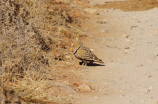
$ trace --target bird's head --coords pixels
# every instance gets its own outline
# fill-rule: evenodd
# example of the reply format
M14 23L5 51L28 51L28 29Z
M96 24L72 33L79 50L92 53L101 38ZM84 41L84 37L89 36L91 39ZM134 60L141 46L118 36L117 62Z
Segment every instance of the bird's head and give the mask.
M73 33L76 37L80 37L81 36L77 33Z
M76 37L74 44L75 45L75 49L77 49L80 45L81 47L82 43L80 39L80 34L76 33L73 33Z

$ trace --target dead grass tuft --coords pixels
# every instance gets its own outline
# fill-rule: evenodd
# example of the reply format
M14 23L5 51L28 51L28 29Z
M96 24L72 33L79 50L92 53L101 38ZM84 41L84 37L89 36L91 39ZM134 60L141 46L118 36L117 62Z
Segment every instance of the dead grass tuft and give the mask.
M58 78L59 74L52 70L54 65L56 64L55 59L66 60L65 56L70 54L69 50L72 46L71 32L65 39L65 35L61 31L65 29L69 30L66 22L69 22L62 18L62 14L63 10L68 10L64 4L55 4L54 1L52 0L34 0L36 1L28 0L1 0L0 5L0 41L0 71L1 69L0 76L0 84L1 92L4 98L0 103L9 102L13 103L22 101L26 102L51 103L59 103L61 104L69 101L66 93L60 91L59 87L61 86L55 83ZM15 101L11 96L17 96ZM78 19L74 19L77 24ZM62 55L58 54L62 51ZM51 4L52 1L54 4Z

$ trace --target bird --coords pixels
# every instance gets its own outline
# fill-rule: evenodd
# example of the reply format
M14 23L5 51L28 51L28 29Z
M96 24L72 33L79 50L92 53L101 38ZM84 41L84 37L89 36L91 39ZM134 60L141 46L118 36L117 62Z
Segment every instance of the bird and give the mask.
M91 50L84 46L80 39L80 35L78 33L74 33L74 34L76 37L74 44L74 53L73 53L77 59L82 60L82 65L86 65L87 67L87 64L90 60L91 63L96 62L101 63L105 63L100 59L93 53L92 52Z

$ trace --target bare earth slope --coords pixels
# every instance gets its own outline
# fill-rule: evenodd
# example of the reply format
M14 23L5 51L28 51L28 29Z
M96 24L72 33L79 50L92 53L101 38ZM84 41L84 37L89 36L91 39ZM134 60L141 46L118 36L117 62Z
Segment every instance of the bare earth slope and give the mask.
M99 11L99 15L90 15L90 19L86 23L85 28L87 28L87 32L89 33L88 38L92 39L92 41L84 41L85 46L93 49L95 54L105 62L105 66L97 66L91 67L93 66L86 67L80 70L78 70L81 74L85 80L84 81L91 84L92 91L85 93L80 93L76 95L77 99L75 100L75 104L158 104L158 70L157 62L158 60L158 16L158 8L154 8L149 10L141 11L130 11L126 12L119 10L110 9L94 7L96 8L93 8ZM102 1L94 0L92 1L99 3Z

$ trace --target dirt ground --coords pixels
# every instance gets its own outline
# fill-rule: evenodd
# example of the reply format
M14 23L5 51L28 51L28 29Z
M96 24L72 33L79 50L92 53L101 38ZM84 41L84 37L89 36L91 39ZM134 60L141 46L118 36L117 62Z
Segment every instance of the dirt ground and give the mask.
M3 75L0 75L0 102L24 104L26 103L31 104L43 103L41 104L52 104L53 101L56 104L158 104L158 85L157 80L158 69L157 65L158 57L158 39L157 41L158 33L158 0L91 0L87 1L81 0L46 0L47 2L41 0L31 1L23 0L22 2L18 0L8 0L7 2L0 2L2 10L0 10L0 14L2 14L0 24L0 34L4 34L0 36L0 73ZM74 57L73 52L73 46L74 36L70 33L77 32L82 35L81 39L84 45L94 52L94 54L104 61L104 65L95 63L90 66L82 66L77 64L81 61ZM98 11L98 13L91 14L85 12L85 8L89 8ZM72 21L66 18L67 16L72 18ZM5 71L7 67L11 74ZM17 69L14 73L13 69Z
M158 68L157 64L158 58L158 38L158 8L154 8L156 7L158 1L154 0L146 0L147 2L140 0L141 5L139 5L140 9L136 8L139 7L132 4L138 4L140 3L132 3L131 0L123 1L109 2L110 0L91 0L90 3L93 4L98 4L100 6L90 7L99 11L99 15L89 15L90 18L84 23L82 25L85 29L86 33L88 33L88 38L82 38L84 45L94 50L93 52L100 58L105 62L105 66L98 66L100 65L84 67L79 70L76 70L76 73L79 73L82 77L83 81L91 86L92 90L88 92L80 93L75 94L75 104L158 104L158 80ZM135 7L132 9L131 7L129 10L129 6ZM102 4L107 1L108 1L109 3ZM106 4L108 5L106 9ZM91 41L87 40L91 39Z

